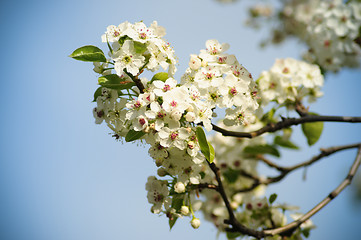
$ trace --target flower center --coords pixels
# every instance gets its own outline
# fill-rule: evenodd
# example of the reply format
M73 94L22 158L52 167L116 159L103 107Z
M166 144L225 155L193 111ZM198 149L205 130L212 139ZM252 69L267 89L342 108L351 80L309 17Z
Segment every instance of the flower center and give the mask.
M237 77L241 76L240 75L240 71L236 69L233 71L233 74Z
M224 57L218 57L218 63L223 64L226 62L227 58L226 56Z
M237 119L238 121L243 122L244 118L244 116L243 112L242 112L238 114Z
M206 73L205 76L208 80L211 80L213 78L214 74L210 73Z
M158 112L157 114L157 118L162 119L166 116L166 114L161 112Z
M215 101L215 100L219 98L219 96L215 93L211 93L210 95L211 99Z
M286 73L285 74L289 73L289 70L286 66L282 71L282 73Z
M176 140L179 134L177 132L173 132L173 134L172 132L170 136L171 140L173 140L174 142L175 138Z
M140 101L136 101L133 106L135 107L133 108L140 108L141 106L141 105Z
M235 89L234 87L230 89L229 92L230 95L235 96L237 93L236 87Z
M126 56L123 58L123 62L127 64L129 64L131 61L131 56Z
M140 117L139 122L142 126L146 123L146 120L143 118L141 118Z
M327 47L328 47L332 44L331 43L329 40L325 40L324 42L324 46Z
M163 195L157 192L154 192L154 201L157 202L162 202L163 198L164 198Z
M171 87L167 84L165 84L163 88L164 93L165 92L171 90Z
M177 102L173 100L170 104L172 107L176 107L177 106Z

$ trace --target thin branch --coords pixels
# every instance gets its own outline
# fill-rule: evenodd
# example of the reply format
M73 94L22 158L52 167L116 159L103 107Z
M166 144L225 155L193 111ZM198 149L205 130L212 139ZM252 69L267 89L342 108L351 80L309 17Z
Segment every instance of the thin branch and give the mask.
M355 148L361 148L361 143L355 143L357 144L352 144L340 146L331 147L323 149L321 149L321 153L313 157L309 160L295 165L290 167L283 167L276 164L260 155L261 156L257 156L257 159L265 163L269 166L274 168L281 172L278 176L274 177L269 177L265 179L260 178L247 173L241 172L239 173L245 176L254 180L254 183L250 186L246 188L240 189L239 192L248 192L254 189L260 185L268 185L272 183L279 182L291 172L302 167L308 166L318 161L324 157L328 156L339 151Z
M279 166L279 165L264 157L264 156L260 154L256 156L256 160L260 160L261 161L270 167L274 168L279 171L284 171L285 167Z
M308 122L340 122L361 123L361 117L357 117L335 116L326 116L310 115L306 115L299 118L284 118L280 121L276 123L270 123L263 127L258 130L251 132L242 132L230 131L217 126L212 123L213 130L214 130L223 134L221 135L228 136L249 138L253 138L259 136L267 132L275 132L284 128L287 128L293 125L296 125Z
M325 149L321 148L321 153L308 161L295 165L291 167L285 167L283 168L287 171L292 171L301 167L308 166L316 162L322 158L330 155L339 151L355 148L357 148L361 147L361 143L354 143L356 144L352 144L340 146L330 147Z
M214 162L212 163L210 163L207 161L211 169L214 173L216 178L216 180L218 184L218 191L220 194L225 204L229 214L230 219L235 220L235 217L233 211L231 207L227 196L224 189L223 184L220 178L220 174L219 169L215 164Z
M213 184L206 183L202 183L200 184L195 184L189 185L193 188L191 189L196 189L200 190L205 189L213 189L217 191L219 191L218 188L218 186Z
M138 77L139 76L134 76L130 73L124 69L122 70L131 78L138 88L140 92L140 93L144 93L145 88L141 81Z
M224 223L229 224L233 226L233 229L228 229L226 230L231 231L236 228L238 233L239 232L250 236L253 236L259 239L265 237L266 235L261 231L254 230L247 227L238 222L231 207L220 177L220 173L219 168L214 164L216 163L210 163L207 161L211 169L215 175L218 185L218 191L222 198L224 202L227 209L229 215L229 219L228 220L224 220Z
M313 208L299 219L290 223L285 226L273 229L262 231L267 235L275 235L285 233L290 234L295 230L303 223L319 211L324 207L331 201L340 194L340 192L344 190L347 186L351 184L353 178L361 162L361 146L359 146L357 155L354 162L353 163L347 176L346 177L337 188L329 194L329 195Z
M299 219L294 221L290 223L285 226L277 228L258 231L250 229L241 224L235 219L230 218L229 220L225 220L225 223L229 224L233 227L225 230L232 232L238 232L252 236L256 237L258 239L265 238L263 237L278 235L289 236L303 223L319 211L324 207L344 190L351 182L361 162L361 144L357 144L358 152L354 162L353 163L347 176L336 189L329 194L329 195L313 208ZM351 146L355 147L357 145L348 145L348 147L343 145L343 149L336 150L341 147L335 147L333 151L335 152L341 150L351 148Z

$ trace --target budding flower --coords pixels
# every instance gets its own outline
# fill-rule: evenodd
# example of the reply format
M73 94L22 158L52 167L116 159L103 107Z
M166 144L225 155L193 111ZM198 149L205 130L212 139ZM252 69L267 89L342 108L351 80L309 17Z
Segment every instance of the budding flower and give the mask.
M163 158L157 158L156 160L155 158L155 163L157 167L158 167L162 166L163 162Z
M190 223L191 223L191 226L195 229L199 228L199 227L201 223L199 219L197 218L193 218Z
M161 177L163 177L167 175L167 171L163 168L159 168L157 171L157 174Z
M175 192L180 193L185 192L185 185L181 182L177 182L174 186L174 188Z
M236 201L232 201L231 203L230 201L230 205L232 209L236 210L237 209L239 205Z
M201 66L201 61L198 57L197 55L191 55L190 61L189 62L189 66L192 70L196 70L200 68Z
M181 214L185 216L187 216L189 213L189 207L187 206L182 206L180 210Z

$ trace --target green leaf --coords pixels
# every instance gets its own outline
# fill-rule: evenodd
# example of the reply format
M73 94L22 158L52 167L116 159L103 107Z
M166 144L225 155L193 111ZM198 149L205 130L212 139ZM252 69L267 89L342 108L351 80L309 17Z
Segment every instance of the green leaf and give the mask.
M310 229L303 229L302 231L301 229L302 234L307 238L309 237L310 233Z
M294 149L299 149L299 147L289 140L285 139L284 138L280 136L276 136L274 139L274 144L287 148Z
M269 203L271 204L276 200L277 196L277 195L278 194L274 193L270 195L269 199Z
M238 177L240 176L240 172L236 170L229 168L228 167L227 171L225 171L224 170L223 175L225 178L229 183L233 183L237 181Z
M150 82L152 82L156 80L159 80L165 82L169 77L168 78L168 73L164 72L158 72L160 73L156 73L152 78Z
M95 102L97 98L97 97L101 96L102 92L102 87L99 87L99 89L98 87L94 93L94 97L93 102Z
M143 54L147 49L147 44L145 43L138 42L134 41L134 48L136 52L136 53L141 54Z
M172 203L171 207L176 210L177 213L181 208L183 205L184 198L184 194L175 194L177 195L173 195L172 202ZM174 214L170 219L169 217L169 224L170 230L172 229L175 224L176 220L177 222L178 216L177 218Z
M240 234L242 233L236 232L226 232L227 238L230 239L234 239L242 235Z
M131 40L131 38L130 38L126 35L124 36L119 38L118 43L122 46L126 40Z
M138 139L145 135L145 132L141 131L130 130L125 137L125 141L128 142L130 142Z
M82 61L95 62L106 62L106 58L104 55L103 51L97 47L89 45L85 46L84 46L77 49L70 55L68 56L78 60Z
M213 162L215 155L213 146L207 141L206 136L202 128L203 127L197 127L196 130L196 134L201 151L204 155L207 160L211 163Z
M135 83L132 81L128 81L123 78L121 78L116 74L112 74L108 75L102 76L98 78L98 84L104 87L117 90L129 89L134 86L135 86Z
M178 218L179 217L177 217L173 215L170 219L169 217L169 223L170 231L172 229L176 222Z
M280 157L280 154L278 150L274 146L265 144L267 145L262 145L248 146L244 148L244 152L250 154L269 154L278 157Z
M302 130L307 139L308 145L311 146L315 144L319 139L322 133L324 124L323 122L311 122L307 123L303 123L302 126ZM312 115L316 115L318 114L312 113L308 113Z
M173 195L172 202L172 206L171 204L172 208L173 208L178 212L181 208L183 206L184 198L184 194L175 194L177 195Z

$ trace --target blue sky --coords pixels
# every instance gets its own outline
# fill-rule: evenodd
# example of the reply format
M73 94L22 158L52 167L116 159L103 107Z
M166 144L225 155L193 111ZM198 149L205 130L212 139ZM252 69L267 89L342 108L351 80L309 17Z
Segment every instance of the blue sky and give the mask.
M178 222L170 233L166 218L151 214L146 197L145 184L147 177L155 174L156 168L145 147L117 142L110 135L106 126L95 125L92 115L92 95L97 86L97 76L92 70L92 64L75 61L67 56L78 47L90 44L106 49L100 38L108 25L117 25L124 21L134 22L142 20L149 25L154 19L167 30L166 38L174 48L180 63L176 77L180 77L187 66L189 55L198 53L208 39L217 39L221 42L228 42L231 46L229 53L234 53L238 59L254 76L273 65L275 58L298 57L303 47L293 40L280 47L261 50L256 45L267 33L253 31L242 26L245 16L245 6L251 1L242 1L233 5L221 5L213 0L179 1L153 0L113 1L2 1L0 10L2 89L2 108L0 148L0 239L12 240L147 239L216 239L216 231L212 225L203 221L200 229L194 231L189 224L189 218ZM302 182L302 170L295 172L282 183L271 187L267 193L278 192L278 202L286 202L301 206L301 211L306 211L331 192L345 176L355 156L355 151L347 151L325 160L308 169L306 182ZM354 201L352 189L348 189L312 219L319 227L311 233L310 239L355 239L360 234L361 204ZM347 70L338 74L329 75L324 88L325 95L316 104L311 106L312 111L327 115L361 116L360 70ZM361 125L341 123L326 123L324 132L319 142L310 149L296 126L294 141L301 143L303 153L285 152L282 164L290 164L307 159L318 153L319 148L356 142L360 141Z

